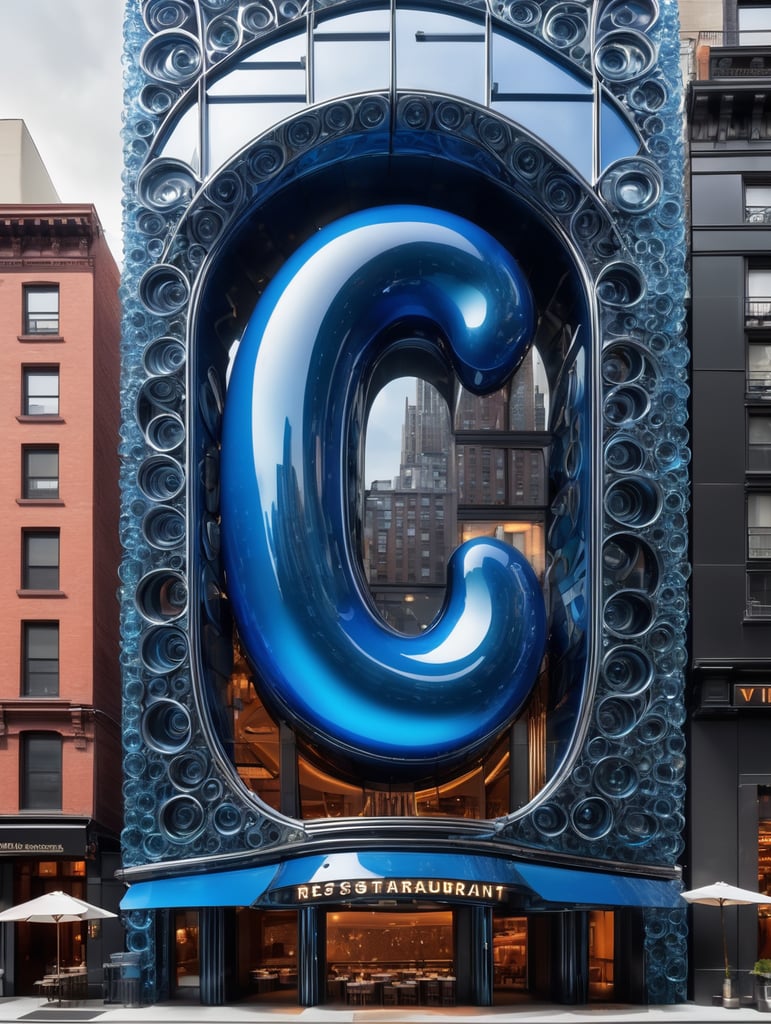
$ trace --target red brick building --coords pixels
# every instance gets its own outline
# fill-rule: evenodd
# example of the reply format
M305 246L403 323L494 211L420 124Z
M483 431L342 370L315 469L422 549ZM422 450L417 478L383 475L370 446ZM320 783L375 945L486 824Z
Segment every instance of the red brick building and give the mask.
M0 505L5 526L0 542L0 778L0 905L6 907L57 888L114 910L120 894L112 879L117 863L122 810L120 764L120 709L117 583L118 545L119 275L94 206L61 204L22 121L0 121L0 429L3 439L0 461ZM56 929L26 924L1 926L0 965L5 969L5 994L30 992L56 957ZM121 928L117 920L101 928L65 924L61 930L61 962L89 964L91 984L98 984L107 949L121 948Z

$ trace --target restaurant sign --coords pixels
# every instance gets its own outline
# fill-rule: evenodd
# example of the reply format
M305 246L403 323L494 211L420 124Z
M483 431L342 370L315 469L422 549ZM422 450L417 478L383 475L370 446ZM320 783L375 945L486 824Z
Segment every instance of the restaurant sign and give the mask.
M752 706L755 707L771 707L771 686L767 685L756 685L734 684L733 691L733 706L738 707Z
M504 901L508 887L498 883L453 879L419 878L373 878L328 880L316 882L311 881L274 892L277 901L305 904L321 901L335 901L357 899L392 899L400 897L446 899L491 903Z
M63 856L81 859L85 857L87 837L85 825L60 826L31 824L27 826L0 826L0 856L15 856L50 857Z

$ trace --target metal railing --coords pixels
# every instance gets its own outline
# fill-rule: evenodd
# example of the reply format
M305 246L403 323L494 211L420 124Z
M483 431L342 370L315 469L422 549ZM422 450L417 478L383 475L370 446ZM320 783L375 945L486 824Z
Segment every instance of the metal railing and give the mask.
M745 322L746 326L771 326L771 296L748 296L745 300Z
M746 386L747 394L751 395L756 398L766 398L771 397L771 368L765 369L751 369L746 372Z
M748 526L748 554L750 559L771 559L771 527Z
M763 206L746 206L745 209L744 219L746 224L754 224L771 225L771 205Z
M702 81L725 78L771 78L771 30L755 30L743 31L733 30L727 31L699 32L696 42L696 50L697 78Z
M749 599L746 608L746 617L751 618L767 618L771 617L771 605L761 603L755 599Z

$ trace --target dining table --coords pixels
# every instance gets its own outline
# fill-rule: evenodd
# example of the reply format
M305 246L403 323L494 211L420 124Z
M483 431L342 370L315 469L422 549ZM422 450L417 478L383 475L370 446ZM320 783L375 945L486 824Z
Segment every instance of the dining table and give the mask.
M41 979L34 982L34 987L41 998L48 1002L57 1001L80 1001L86 999L88 987L88 975L86 966L61 967L59 972L47 974Z

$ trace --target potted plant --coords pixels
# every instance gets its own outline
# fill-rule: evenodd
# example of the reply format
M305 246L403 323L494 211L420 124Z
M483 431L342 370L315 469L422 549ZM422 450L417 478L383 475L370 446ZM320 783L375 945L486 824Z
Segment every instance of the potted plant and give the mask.
M726 964L723 982L722 995L723 1006L727 1008L733 1008L738 1005L738 998L734 995L733 982L729 966Z
M771 959L763 958L756 961L751 973L755 976L755 992L757 1009L760 1011L771 1012Z

